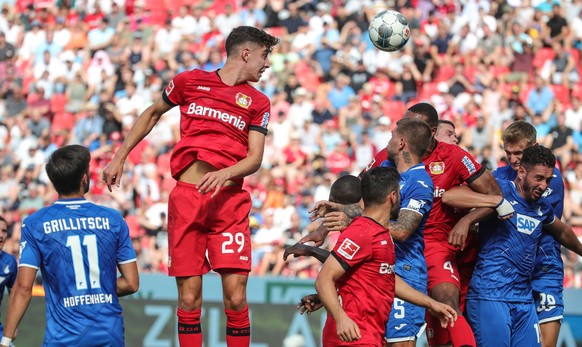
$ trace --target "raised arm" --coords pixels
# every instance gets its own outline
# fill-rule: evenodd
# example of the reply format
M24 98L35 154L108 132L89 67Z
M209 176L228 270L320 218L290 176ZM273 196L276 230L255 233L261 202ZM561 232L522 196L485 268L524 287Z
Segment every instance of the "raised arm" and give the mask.
M476 192L472 189L466 186L458 186L460 187L455 187L445 192L442 197L442 202L447 205L451 206L458 209L485 208L494 208L502 219L512 215L514 211L511 205L503 196L494 194L485 194Z
M131 151L153 128L158 122L162 115L169 111L172 107L160 98L155 103L150 106L139 116L112 160L105 168L102 175L102 177L111 193L113 184L119 186L123 172L123 165L127 157Z

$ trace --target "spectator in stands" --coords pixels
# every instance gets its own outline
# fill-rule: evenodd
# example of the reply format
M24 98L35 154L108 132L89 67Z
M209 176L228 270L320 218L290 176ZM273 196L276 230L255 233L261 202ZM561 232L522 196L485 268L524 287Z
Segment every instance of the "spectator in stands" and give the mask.
M548 85L546 80L545 80L540 76L536 76L534 79L534 87L528 94L526 103L528 110L531 115L542 115L547 108L549 107L555 96L552 90Z
M573 130L566 126L565 113L561 112L557 114L557 125L551 129L545 140L545 146L551 149L563 167L568 166L571 158L571 152L574 148L573 134Z

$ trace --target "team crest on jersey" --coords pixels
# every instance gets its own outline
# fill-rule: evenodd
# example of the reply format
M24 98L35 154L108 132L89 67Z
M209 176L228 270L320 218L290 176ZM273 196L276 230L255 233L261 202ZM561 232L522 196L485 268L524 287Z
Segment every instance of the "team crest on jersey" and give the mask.
M4 270L4 274L8 274L10 271L10 267L7 263L7 265L5 265L3 272Z
M252 102L252 98L240 92L238 93L237 93L235 98L237 105L246 109L250 106Z
M431 162L429 165L429 169L431 173L432 174L436 175L443 174L445 170L445 163L441 161L437 162Z
M21 258L24 249L25 249L27 242L28 241L24 241L20 243L20 256Z
M360 248L361 247L351 240L347 238L342 242L338 250L338 253L347 259L351 260L353 258Z

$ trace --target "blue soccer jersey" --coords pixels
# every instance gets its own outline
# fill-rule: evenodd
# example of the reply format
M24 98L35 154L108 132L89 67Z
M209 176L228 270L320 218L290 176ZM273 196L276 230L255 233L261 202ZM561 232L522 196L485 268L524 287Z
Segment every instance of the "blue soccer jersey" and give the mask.
M396 273L410 285L421 292L426 293L427 281L427 268L424 256L424 241L423 237L424 225L429 215L433 200L433 182L422 163L412 167L401 175L400 188L400 210L410 210L422 216L421 222L413 234L405 241L394 240L396 255ZM388 322L386 330L386 340L391 342L415 340L424 327L424 308L420 307L395 299Z
M479 299L512 302L533 303L531 285L531 278L534 267L536 251L542 232L543 225L552 223L555 218L552 207L544 198L534 202L527 202L517 191L514 182L497 179L504 196L514 207L515 213L510 219L502 220L495 218L490 218L480 223L479 230L479 239L481 247L466 299Z
M0 251L0 303L1 303L6 289L10 290L15 282L17 274L17 265L16 258L12 255L2 251ZM0 322L0 335L3 331L3 327Z
M537 251L536 260L532 277L532 283L533 293L540 321L549 321L562 318L563 312L563 285L564 271L563 262L561 256L561 246L550 233L543 232L541 237ZM549 186L542 198L551 204L555 215L560 219L563 214L564 190L564 185L561 173L557 168L554 168L554 174ZM514 180L518 173L509 166L504 166L492 172L496 178L507 180Z
M46 296L46 310L47 322L44 341L44 346L124 346L122 309L118 301L116 293L117 265L136 261L136 255L131 242L127 225L121 215L115 210L96 205L84 199L68 199L58 201L48 207L41 209L24 220L22 226L20 266L28 267L41 270Z

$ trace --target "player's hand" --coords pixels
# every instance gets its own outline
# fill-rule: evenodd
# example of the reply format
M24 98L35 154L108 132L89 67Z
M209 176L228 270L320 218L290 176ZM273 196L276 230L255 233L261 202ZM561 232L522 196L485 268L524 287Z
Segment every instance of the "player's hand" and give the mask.
M114 156L112 161L104 168L102 175L102 179L105 183L109 191L111 193L113 184L119 188L120 186L121 179L123 172L124 161L117 160Z
M351 219L343 212L338 211L334 212L327 213L323 218L323 224L327 229L329 231L341 231L347 227L351 223Z
M310 314L320 309L323 305L320 300L318 295L316 294L311 294L302 298L300 303L297 306L297 308L303 316L304 313Z
M453 327L455 322L458 317L457 312L453 308L446 304L438 302L438 301L431 299L430 304L428 309L429 313L439 319L441 324L442 328L446 329L449 326Z
M312 247L307 245L298 242L298 243L295 244L285 249L283 256L285 262L290 255L294 255L295 258L300 256L304 256L311 255L310 248Z
M320 246L324 243L326 237L329 232L323 225L324 224L320 224L314 231L308 234L299 240L299 243L302 243L313 242L315 246L319 247Z
M220 170L208 172L203 176L201 180L196 186L201 194L205 194L213 190L214 192L211 196L213 199L224 185L225 182L231 178L231 174L226 170Z
M348 342L352 342L360 339L361 335L360 330L356 323L351 319L349 318L344 311L336 322L336 328L338 336L341 341Z
M498 218L504 220L506 220L512 217L515 211L511 203L504 198L502 198L498 205L495 208L498 214Z
M341 205L339 204L324 200L316 202L315 206L309 211L310 215L311 221L314 221L325 216L327 214L334 211L339 211Z
M459 247L462 250L464 250L469 230L472 224L466 223L462 217L453 228L449 235L448 241L451 245Z

